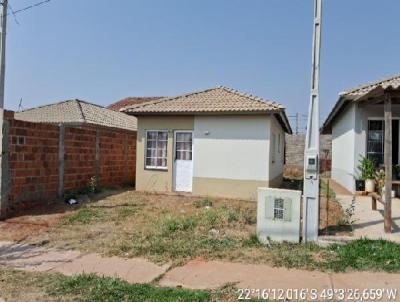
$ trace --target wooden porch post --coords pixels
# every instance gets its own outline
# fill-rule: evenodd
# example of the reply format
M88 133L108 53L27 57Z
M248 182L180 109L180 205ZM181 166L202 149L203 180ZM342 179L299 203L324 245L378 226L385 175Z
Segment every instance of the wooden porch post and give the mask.
M384 215L384 229L386 233L392 233L392 222L391 203L392 199L391 195L392 189L392 110L391 106L392 102L390 93L385 93L384 110L385 127L384 144L384 154L385 176L385 192Z

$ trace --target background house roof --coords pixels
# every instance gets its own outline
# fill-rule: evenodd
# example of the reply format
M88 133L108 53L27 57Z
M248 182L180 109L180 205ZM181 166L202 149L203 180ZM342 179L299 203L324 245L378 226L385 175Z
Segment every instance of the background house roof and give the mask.
M151 101L157 100L165 97L128 97L107 106L107 108L116 111L120 111L120 109L125 107L132 106L140 104Z
M148 102L133 106L128 106L119 110L134 115L157 114L233 114L237 113L241 114L252 113L276 113L279 115L284 128L287 132L291 133L291 129L285 113L285 108L280 104L247 94L240 92L236 90L220 86L220 87L208 89L201 91L157 100Z
M400 88L400 75L396 75L388 78L362 85L352 89L350 89L339 94L339 98L324 123L322 127L322 133L327 134L331 132L331 126L333 121L340 113L345 107L348 103L359 101L365 98L371 97L378 92L386 90L391 89L395 90Z
M33 122L58 124L60 123L69 124L91 124L136 131L137 129L137 119L129 115L111 110L98 105L86 102L78 99L74 99L33 108L18 112L15 113L15 119Z
M397 76L394 76L377 81L362 85L344 92L340 93L341 96L346 96L356 98L364 95L370 92L379 87L385 90L389 88L396 89L400 87L400 75L395 75Z

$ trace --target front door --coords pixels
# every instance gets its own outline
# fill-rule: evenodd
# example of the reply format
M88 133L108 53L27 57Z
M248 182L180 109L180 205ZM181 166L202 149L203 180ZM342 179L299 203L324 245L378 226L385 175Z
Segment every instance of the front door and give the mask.
M182 192L192 192L193 165L193 131L175 131L175 151L174 174L174 187L175 191Z

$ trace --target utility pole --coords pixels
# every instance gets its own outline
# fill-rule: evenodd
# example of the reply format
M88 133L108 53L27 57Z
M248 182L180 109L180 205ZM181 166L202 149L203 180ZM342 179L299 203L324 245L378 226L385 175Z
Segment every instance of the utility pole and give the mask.
M4 103L5 75L5 64L6 42L6 30L7 24L8 4L8 0L3 0L2 3L1 24L0 32L1 36L0 43L0 108L3 109L4 107Z
M310 100L305 144L304 171L303 222L303 238L304 242L308 242L317 240L319 227L319 212L320 208L319 195L319 185L320 181L319 168L319 91L320 65L321 33L322 5L322 0L314 0L314 22L313 41L312 64L311 96Z
M6 214L5 213L7 209L7 192L8 188L7 165L8 159L7 134L4 138L4 134L8 131L6 126L4 122L4 105L5 73L5 62L6 40L7 11L8 7L8 0L3 0L1 4L2 6L1 14L0 27L0 93L0 218L4 218Z

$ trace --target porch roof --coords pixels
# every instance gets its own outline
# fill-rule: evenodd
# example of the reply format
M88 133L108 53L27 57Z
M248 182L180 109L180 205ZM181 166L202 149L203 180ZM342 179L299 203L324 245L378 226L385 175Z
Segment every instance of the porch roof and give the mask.
M383 103L384 99L383 98L385 92L390 92L393 94L392 101L394 103L400 103L400 95L398 91L400 91L400 75L396 75L385 79L362 85L352 89L343 92L339 94L339 98L324 123L321 130L322 134L330 134L332 130L331 128L332 124L335 119L344 109L347 105L353 102L365 102L373 104L378 104Z

